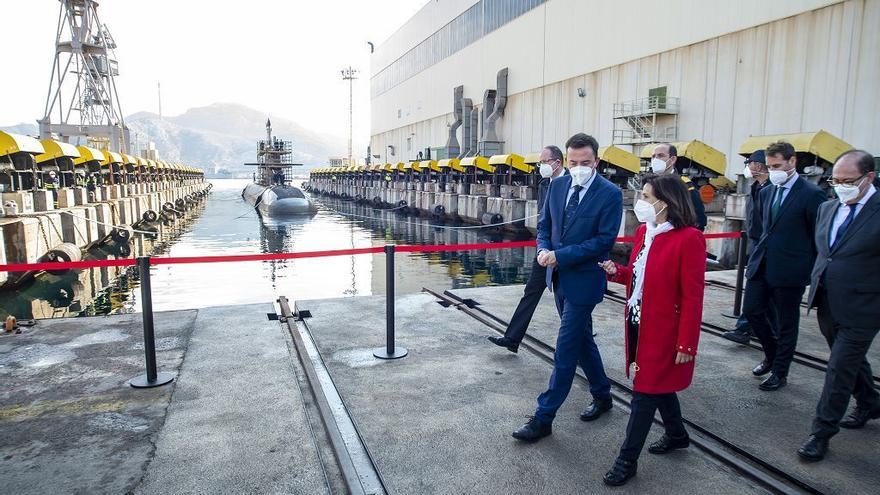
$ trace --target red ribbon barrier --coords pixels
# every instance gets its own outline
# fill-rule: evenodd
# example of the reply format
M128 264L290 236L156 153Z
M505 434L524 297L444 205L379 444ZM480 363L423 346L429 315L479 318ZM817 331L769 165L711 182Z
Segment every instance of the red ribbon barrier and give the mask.
M150 265L258 261L264 261L311 258L384 253L384 246L376 247L335 250L314 251L291 253L275 253L184 257L150 257ZM99 267L134 266L137 261L133 258L123 259L93 260L74 262L49 262L0 265L0 272L12 272L49 270L82 269ZM433 252L507 249L537 246L535 240L509 242L442 245L399 245L394 248L398 252ZM740 232L730 232L726 233L705 234L705 239L730 238L740 238ZM636 241L636 237L618 237L615 242L631 243Z
M458 244L452 245L402 245L394 247L396 252L428 252L451 251L461 251L491 249L503 249L525 247L536 247L536 240L529 240L527 241L520 241L497 243Z

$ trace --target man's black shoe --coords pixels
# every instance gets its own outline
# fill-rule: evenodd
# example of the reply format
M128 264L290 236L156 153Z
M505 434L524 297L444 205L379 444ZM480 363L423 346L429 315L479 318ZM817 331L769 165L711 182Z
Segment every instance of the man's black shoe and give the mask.
M660 439L649 446L648 451L653 454L665 454L673 450L682 449L689 447L689 436L687 435L680 438L674 438L667 435L663 434Z
M491 336L487 337L489 341L498 346L507 348L510 352L517 353L518 351L519 344L506 337L500 337Z
M780 377L776 374L772 374L759 385L759 389L766 391L773 391L777 390L781 388L787 384L787 377Z
M765 375L770 372L772 368L772 364L767 361L763 361L754 367L752 371L753 375L757 376L761 376Z
M605 484L612 486L620 486L625 484L628 480L636 475L637 469L637 461L628 461L617 458L611 469L604 475L603 480Z
M750 335L747 331L736 330L728 331L722 334L723 339L724 338L743 345L750 343Z
M880 407L876 408L872 410L868 409L863 409L856 406L852 412L844 419L839 422L840 427L848 429L860 429L864 427L869 420L880 418Z
M584 421L592 421L599 418L604 413L612 409L612 401L610 397L606 399L594 399L593 403L580 415L580 419Z
M544 423L532 416L529 421L511 434L514 438L528 442L534 442L552 434L552 423Z
M825 456L828 450L829 442L828 438L819 438L813 435L811 435L807 441L799 448L798 455L805 460L813 462L822 460Z

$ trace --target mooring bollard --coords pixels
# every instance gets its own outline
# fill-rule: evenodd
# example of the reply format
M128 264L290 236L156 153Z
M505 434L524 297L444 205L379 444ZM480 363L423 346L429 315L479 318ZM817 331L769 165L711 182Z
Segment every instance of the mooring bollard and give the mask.
M135 377L128 381L131 386L137 388L151 388L167 384L175 379L177 373L169 372L158 373L157 368L153 316L151 295L150 272L150 258L147 256L137 257L137 264L139 275L141 291L145 357L146 365L146 374Z
M395 308L394 265L395 245L387 245L384 247L386 258L386 346L374 350L373 355L380 359L398 359L407 355L408 351L404 348L395 346Z
M743 294L744 276L744 272L747 261L747 255L748 237L746 231L740 231L740 235L738 243L738 256L734 298L734 305L732 315L722 314L725 317L738 319L741 315Z

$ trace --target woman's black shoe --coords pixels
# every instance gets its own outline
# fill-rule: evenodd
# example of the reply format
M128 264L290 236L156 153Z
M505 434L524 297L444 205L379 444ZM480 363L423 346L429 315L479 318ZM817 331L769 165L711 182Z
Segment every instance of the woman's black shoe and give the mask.
M674 438L667 435L663 434L660 439L649 446L648 451L653 454L665 454L673 450L682 449L689 447L689 435L679 438Z
M637 461L629 461L617 458L611 469L604 475L603 480L605 484L612 486L620 486L626 484L628 480L636 475L637 469Z

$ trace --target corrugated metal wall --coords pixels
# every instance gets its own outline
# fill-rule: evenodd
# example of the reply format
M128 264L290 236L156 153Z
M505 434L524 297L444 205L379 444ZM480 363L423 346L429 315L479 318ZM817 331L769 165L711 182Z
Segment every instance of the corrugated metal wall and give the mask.
M669 96L681 97L678 140L699 139L728 154L730 177L741 171L741 162L735 155L740 144L750 135L802 132L824 129L859 147L880 156L880 0L850 0L831 6L640 59L538 88L512 95L498 129L507 151L524 153L539 150L544 144L561 144L573 133L583 131L594 134L602 144L610 144L613 125L612 106L616 102L646 97L650 88L667 85ZM414 158L417 151L429 146L441 146L446 143L447 125L453 118L448 114L373 136L373 150L389 162ZM385 146L390 144L400 151L395 157L385 155ZM413 138L413 152L406 153L406 138ZM577 97L577 88L585 88L586 97ZM512 68L510 78L517 77ZM445 99L451 100L451 89Z

